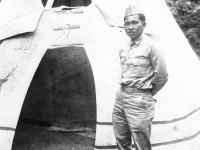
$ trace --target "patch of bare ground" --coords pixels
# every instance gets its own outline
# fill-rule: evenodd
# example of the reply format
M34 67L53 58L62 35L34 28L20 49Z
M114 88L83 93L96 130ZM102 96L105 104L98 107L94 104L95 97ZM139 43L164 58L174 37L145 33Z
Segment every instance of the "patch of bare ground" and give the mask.
M19 123L16 132L13 143L12 150L92 150L94 149L95 139L95 124L92 123L88 124L70 124L70 126L66 125L65 127L52 126L51 124L43 122L40 122L32 120L27 120Z

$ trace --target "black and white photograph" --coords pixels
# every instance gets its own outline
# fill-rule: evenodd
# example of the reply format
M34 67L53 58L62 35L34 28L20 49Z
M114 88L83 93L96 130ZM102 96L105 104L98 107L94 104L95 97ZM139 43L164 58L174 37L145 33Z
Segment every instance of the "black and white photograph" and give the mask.
M194 0L0 0L0 150L200 150L200 14L200 0Z

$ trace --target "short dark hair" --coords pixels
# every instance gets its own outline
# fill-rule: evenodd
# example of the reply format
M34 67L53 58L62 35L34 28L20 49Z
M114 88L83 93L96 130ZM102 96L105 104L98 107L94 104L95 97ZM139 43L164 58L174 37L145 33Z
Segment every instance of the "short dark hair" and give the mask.
M141 21L144 22L146 21L145 16L144 14L139 13L138 16Z

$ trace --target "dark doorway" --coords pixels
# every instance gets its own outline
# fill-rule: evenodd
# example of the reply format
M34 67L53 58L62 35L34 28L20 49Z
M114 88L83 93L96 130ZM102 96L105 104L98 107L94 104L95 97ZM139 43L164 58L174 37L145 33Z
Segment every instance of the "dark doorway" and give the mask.
M94 79L91 67L84 48L80 47L68 47L66 48L58 48L51 50L47 50L34 76L27 93L21 112L14 139L12 150L30 149L39 150L56 150L56 148L62 150L69 149L77 146L80 149L84 149L88 150L93 148L95 140L96 120L96 99ZM35 146L35 149L30 147Z

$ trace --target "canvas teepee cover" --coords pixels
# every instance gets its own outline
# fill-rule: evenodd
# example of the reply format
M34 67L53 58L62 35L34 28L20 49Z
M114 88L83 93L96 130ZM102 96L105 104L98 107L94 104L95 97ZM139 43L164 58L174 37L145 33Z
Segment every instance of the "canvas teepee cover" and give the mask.
M1 147L10 149L21 107L29 85L37 67L46 50L52 45L63 45L67 46L71 43L79 43L83 42L87 54L92 67L95 81L96 98L97 102L97 123L95 149L116 149L116 145L113 132L111 118L115 97L115 92L118 87L118 79L120 71L118 53L118 48L121 42L128 39L121 27L123 23L123 17L125 8L130 3L141 6L147 17L147 26L145 33L156 39L162 46L165 54L169 72L169 80L166 86L154 97L159 101L156 105L156 113L152 130L152 139L153 149L160 149L165 150L178 149L197 150L199 147L199 129L200 123L199 119L200 115L199 111L199 84L200 66L199 61L192 50L182 32L176 23L164 1L156 0L130 0L132 1L110 0L104 1L100 0L96 0L90 6L83 8L83 14L76 15L58 15L52 11L45 11L42 16L35 32L21 35L3 41L0 47L1 59L1 79L11 72L11 76L3 84L0 95L1 104L0 109L1 113L0 132ZM65 23L74 24L79 24L81 28L69 34L67 41L63 30L55 31L53 29L67 25Z

